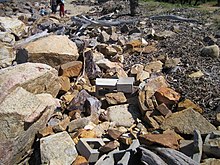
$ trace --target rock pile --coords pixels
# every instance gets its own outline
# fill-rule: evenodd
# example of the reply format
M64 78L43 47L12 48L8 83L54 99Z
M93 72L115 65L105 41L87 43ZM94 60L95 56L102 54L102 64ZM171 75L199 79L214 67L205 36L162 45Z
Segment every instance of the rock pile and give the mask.
M176 164L218 164L220 157L219 137L220 113L216 115L215 121L211 124L203 115L205 109L173 87L168 78L168 73L180 69L182 59L165 55L159 56L145 63L137 60L133 64L128 57L136 55L136 59L161 51L159 46L164 39L173 38L179 33L178 27L158 33L148 27L146 22L137 21L132 23L138 25L134 28L127 22L121 23L119 19L114 22L118 26L108 26L106 21L94 21L85 17L76 17L60 19L55 16L50 15L42 17L36 12L39 7L39 3L22 2L18 4L6 2L1 4L0 8L7 7L1 15L0 34L0 48L2 55L0 59L0 123L2 127L0 134L1 139L0 146L0 164L38 164L67 165L94 164L98 165L121 164L125 165L130 164ZM217 44L211 46L207 46L201 49L201 57L207 56L215 59L219 57L219 49ZM201 73L185 73L190 79L202 77ZM87 23L84 27L76 21L78 19ZM128 70L128 63L132 64Z

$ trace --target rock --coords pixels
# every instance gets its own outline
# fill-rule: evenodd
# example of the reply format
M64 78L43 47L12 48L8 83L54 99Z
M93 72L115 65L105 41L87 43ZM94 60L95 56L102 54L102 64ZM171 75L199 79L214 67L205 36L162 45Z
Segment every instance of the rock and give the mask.
M158 39L163 39L167 38L172 37L176 34L175 32L164 30L166 31L160 32L155 34L155 38Z
M111 77L121 78L125 78L128 77L127 73L125 72L123 68L119 67L115 67L115 68L108 69L106 72L106 76Z
M202 156L202 149L203 143L202 138L200 132L201 131L195 130L194 133L194 149L193 160L194 160L199 163L200 163Z
M219 112L216 116L216 120L219 124L220 122L220 114Z
M89 117L85 117L83 118L79 118L71 121L68 126L68 132L73 132L77 129L83 128L90 122L90 118Z
M117 54L123 54L123 49L120 45L112 44L112 46L111 44L112 48L114 48L117 52Z
M117 54L117 50L111 46L105 45L98 45L97 47L100 53L101 52L105 57L114 56Z
M101 68L106 69L121 68L122 66L122 64L116 62L112 62L107 59L103 59L96 62L96 64Z
M134 124L134 119L131 113L131 111L133 111L132 107L129 106L129 104L123 104L125 105L121 105L111 106L107 108L107 115L111 122L115 122L116 126L123 126L128 127L132 126L133 122Z
M16 18L4 17L0 17L1 26L5 29L6 32L10 32L10 33L15 35L16 36L20 38L20 37L26 33L26 27L24 23Z
M181 61L180 62L180 58L169 58L165 60L164 68L173 68L177 66Z
M52 126L48 126L44 128L39 130L38 135L39 138L46 137L46 136L54 134Z
M191 108L200 113L203 113L203 109L201 109L198 105L194 103L190 100L188 99L186 99L178 103L178 107L177 110L180 111L186 109Z
M85 157L81 156L77 156L76 160L71 164L74 165L88 165L89 163Z
M115 141L108 142L108 143L100 147L99 150L101 153L107 153L115 149L120 146L120 143L119 142L115 140Z
M15 36L9 32L0 32L0 41L11 46L13 46L15 43Z
M164 116L170 116L172 113L172 111L168 108L167 107L163 102L162 104L161 104L155 108Z
M132 52L136 51L135 50L135 48L140 48L142 46L142 42L139 40L132 40L126 44L126 49L131 51Z
M100 77L101 73L101 70L100 69L93 59L93 53L90 49L89 51L85 51L84 53L85 63L85 70L87 74L89 79L95 79L96 77Z
M71 85L70 87L70 81L69 77L64 76L60 76L59 79L59 81L61 85L61 89L59 90L66 92L70 89Z
M81 111L79 110L72 110L74 111L70 111L68 114L72 120L78 119L81 118Z
M125 97L124 93L120 92L116 92L118 93L109 93L105 95L105 98L108 103L108 104L113 105L121 104L122 103L126 103L127 101L126 97Z
M152 127L156 129L160 128L159 127L159 124L155 121L153 117L151 117L152 111L146 111L145 115L143 119L145 122L146 122Z
M157 49L154 45L146 45L146 46L139 48L140 47L134 48L134 51L136 51L140 53L142 53L149 54L154 52L158 50Z
M219 57L219 49L218 45L210 45L212 46L207 46L202 48L201 51L201 55L204 56L212 57L217 58Z
M104 135L105 133L108 129L110 125L110 122L104 122L99 124L93 129L94 133L95 131L96 137L100 137L98 138L102 137L103 133Z
M69 125L70 121L70 117L67 116L55 126L53 126L54 133L55 132L61 132L66 130L68 125Z
M189 76L191 78L198 78L204 76L203 72L199 70L199 71L191 73Z
M209 45L213 45L217 43L217 39L212 35L204 37L203 41Z
M109 136L113 139L116 140L122 135L122 132L119 131L114 129L108 129L108 131L107 131Z
M60 88L59 80L58 78L58 74L56 70L49 66L44 64L34 63L24 63L26 64L22 64L6 68L0 70L0 91L2 91L0 94L0 100L2 100L10 91L10 90L16 86L20 86L27 90L28 91L34 93L48 93L52 95L54 97L57 95Z
M199 165L219 165L220 163L220 159L210 158L206 159L204 159L202 163Z
M0 133L1 142L0 143L0 164L16 164L22 161L24 157L28 156L29 152L31 149L35 139L35 136L40 129L45 127L48 120L55 108L54 106L49 106L40 101L34 94L28 92L20 87L18 87L14 90L1 101L0 112L0 123L2 127Z
M165 119L161 126L161 128L165 130L168 129L173 129L178 133L185 134L189 134L193 135L193 131L196 129L200 131L202 135L203 134L206 134L215 130L217 129L202 116L202 115L190 108L189 109L183 110L179 112L173 113L172 115Z
M188 157L193 158L194 150L194 141L192 140L180 140L180 147L179 151L183 153L188 156Z
M144 70L150 73L159 72L161 72L163 67L162 68L163 64L161 61L153 61L155 62L150 62L150 63L145 65Z
M204 153L209 156L215 157L216 158L220 158L220 151L219 153L220 149L220 131L213 131L213 132L207 135L204 142L203 147L203 153Z
M112 62L116 62L123 63L124 61L124 56L122 55L117 55L119 54L116 55L113 57L111 59Z
M59 35L50 35L48 36L29 43L22 49L19 50L16 56L16 59L17 63L23 63L29 61L29 62L42 63L47 64L53 67L64 64L71 61L75 61L77 60L79 56L77 47L75 43L70 40L67 36Z
M13 52L12 48L4 46L4 45L0 43L0 50L1 54L0 59L0 68L2 68L12 65L12 61L14 60L15 56Z
M177 103L178 102L180 98L180 94L171 89L171 88L162 87L158 89L155 93L156 94L154 94L158 103L163 103L167 105L168 107L173 105Z
M98 37L97 40L102 43L104 43L108 41L109 41L110 37L110 35L104 31L102 31Z
M139 138L141 144L144 144L148 146L151 145L157 144L162 145L162 146L171 148L175 149L179 149L179 142L180 138L178 137L174 131L170 131L162 134L150 134L140 135Z
M138 81L142 82L150 77L150 73L145 71L140 71L142 72L138 72L136 77L137 81Z
M71 77L75 77L79 76L80 72L81 74L82 66L82 62L80 61L74 61L70 62L63 64L60 66L59 75L62 76Z
M94 131L92 130L87 130L83 129L78 132L78 137L81 138L96 138L96 135Z
M132 66L130 70L130 73L133 74L137 74L143 71L144 67L144 66L140 64L136 64Z
M40 146L41 156L41 160L43 164L49 164L53 165L58 164L72 164L73 161L77 158L78 154L73 141L67 132L64 131L64 132L59 133L45 137L40 139Z

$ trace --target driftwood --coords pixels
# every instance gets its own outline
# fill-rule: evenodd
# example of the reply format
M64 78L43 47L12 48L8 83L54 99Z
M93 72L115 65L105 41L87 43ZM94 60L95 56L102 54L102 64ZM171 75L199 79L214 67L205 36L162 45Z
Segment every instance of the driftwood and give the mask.
M34 41L38 39L49 35L47 28L46 30L40 33L38 33L27 38L17 43L14 47L16 49L21 48L22 47L30 42Z
M189 157L182 153L173 149L167 148L156 147L152 149L155 150L161 158L162 157L165 161L166 159L166 163L170 165L198 165L200 164Z
M139 147L141 150L142 154L141 161L144 163L151 165L151 164L154 165L167 165L167 163L166 163L157 155L153 152L143 147Z
M198 23L199 21L195 19L185 18L180 16L172 15L162 15L160 16L151 16L150 19L155 20L166 20L164 19L170 20L174 20L184 22Z
M115 21L109 20L103 20L103 17L102 19L101 17L102 20L94 20L85 16L82 15L81 18L75 16L71 17L71 20L77 24L81 26L77 29L77 30L75 34L76 35L78 35L85 29L89 26L108 26L106 27L114 26L118 26L124 24L131 24L137 22L135 21L139 21L137 19L129 20L113 20Z

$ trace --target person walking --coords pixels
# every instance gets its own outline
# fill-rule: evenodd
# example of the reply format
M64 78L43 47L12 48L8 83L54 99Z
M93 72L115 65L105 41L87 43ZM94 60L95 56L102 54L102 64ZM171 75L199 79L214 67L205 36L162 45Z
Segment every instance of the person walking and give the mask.
M53 14L56 14L57 6L57 0L50 0L51 9Z
M130 12L131 16L135 16L137 14L138 0L129 0L130 2Z
M64 0L57 0L57 4L60 5L60 17L64 17L65 13L64 6Z

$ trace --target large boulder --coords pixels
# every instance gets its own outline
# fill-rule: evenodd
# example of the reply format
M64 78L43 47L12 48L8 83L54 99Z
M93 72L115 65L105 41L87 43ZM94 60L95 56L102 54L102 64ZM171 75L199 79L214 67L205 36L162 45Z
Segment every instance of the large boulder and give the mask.
M72 139L68 133L64 131L64 132L59 133L43 138L40 140L41 158L43 164L60 165L71 165L78 155L75 145Z
M31 42L24 47L24 49L20 49L17 53L16 60L19 63L23 63L28 61L31 62L42 63L47 64L53 67L63 64L68 62L77 60L79 56L77 47L75 43L70 40L67 36L55 35L51 35L46 37L38 39L38 40Z
M7 32L9 32L13 34L18 37L20 37L24 34L25 34L26 31L26 27L24 23L16 18L4 17L0 17L0 20L2 28Z
M38 63L24 63L26 64L22 64L6 68L0 70L0 101L9 93L11 89L17 86L20 86L32 93L38 93L36 94L43 93L48 93L52 95L52 96L56 96L58 94L60 87L57 71L53 68L47 65Z
M216 128L204 118L201 114L190 108L188 109L186 109L179 112L174 113L170 116L164 120L165 121L161 124L161 128L165 130L168 129L173 129L177 132L183 134L189 134L193 135L195 129L199 130L201 133L202 134L207 134L211 132L216 130Z
M0 136L1 141L0 142L0 164L17 164L30 153L36 134L41 128L45 127L48 120L55 108L55 100L53 104L47 104L41 101L38 97L31 93L20 87L18 87L8 95L2 101L0 105L0 123L1 127Z

